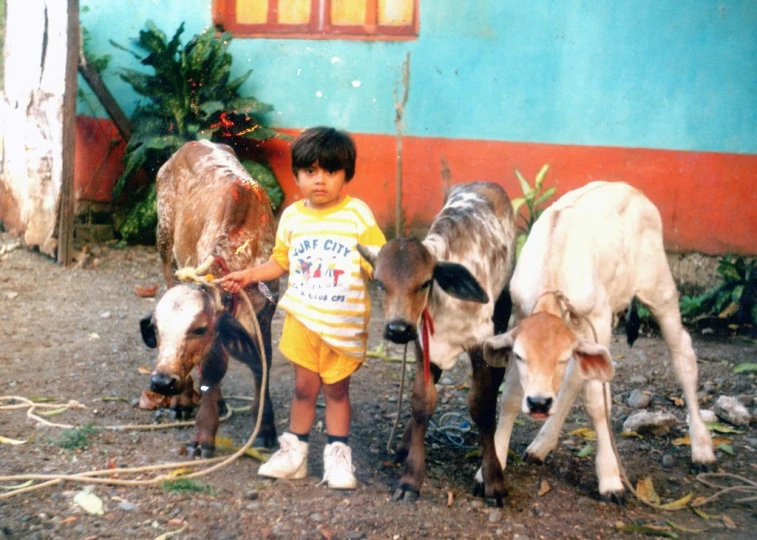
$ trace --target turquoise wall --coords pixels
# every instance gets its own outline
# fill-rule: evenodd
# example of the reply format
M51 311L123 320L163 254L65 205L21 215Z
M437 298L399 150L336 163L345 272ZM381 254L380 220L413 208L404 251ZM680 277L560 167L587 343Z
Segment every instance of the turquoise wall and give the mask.
M414 136L744 153L757 154L757 2L753 0L518 1L514 0L421 0L420 38L405 42L375 42L320 40L236 39L231 44L235 72L255 70L244 89L277 108L268 118L275 127L300 127L329 123L357 133L394 134L394 92L407 51L411 56L411 79L405 133ZM211 0L82 0L81 22L91 32L91 51L114 56L104 80L128 114L132 111L137 97L114 73L133 59L109 45L109 39L126 45L150 19L169 36L185 21L184 43L211 23ZM78 113L105 116L90 94Z

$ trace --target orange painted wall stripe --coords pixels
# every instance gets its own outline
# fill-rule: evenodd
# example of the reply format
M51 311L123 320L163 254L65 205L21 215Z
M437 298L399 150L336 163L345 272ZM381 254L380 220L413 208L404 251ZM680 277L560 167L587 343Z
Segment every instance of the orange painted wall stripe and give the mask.
M597 147L494 141L404 137L403 205L407 231L423 231L441 207L445 190L442 173L442 159L447 164L452 184L480 180L494 181L501 184L513 199L522 193L513 172L516 167L530 182L544 163L551 164L545 180L545 186L557 186L557 197L594 180L624 181L642 190L657 206L662 216L666 249L676 252L728 253L757 254L757 190L753 186L754 172L757 168L757 155L679 151L633 148ZM353 134L358 150L357 173L349 188L349 193L362 199L371 207L381 227L390 234L394 228L395 186L395 137L385 135ZM288 153L289 143L282 141L267 143L273 166L286 193L286 205L300 197L292 175ZM299 130L287 130L293 136Z

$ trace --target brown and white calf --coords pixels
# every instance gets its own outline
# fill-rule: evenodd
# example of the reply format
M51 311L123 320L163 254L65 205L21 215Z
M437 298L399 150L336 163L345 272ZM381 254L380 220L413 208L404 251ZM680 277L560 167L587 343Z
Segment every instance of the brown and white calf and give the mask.
M158 348L157 365L151 377L151 389L160 394L178 396L177 405L186 407L190 403L194 390L190 372L199 365L201 398L194 434L190 442L189 453L194 456L199 448L202 457L212 454L219 420L218 404L222 402L220 383L227 369L228 356L232 356L250 366L255 376L255 399L252 418L257 418L263 367L252 317L257 317L263 340L268 370L271 362L271 323L275 308L278 281L266 283L267 289L254 285L246 289L254 314L241 298L230 297L194 284L176 284L172 266L198 267L214 276L260 264L268 260L273 247L275 233L270 201L263 187L249 176L230 147L205 141L185 143L159 170L156 181L158 213L158 246L168 290L151 313L140 321L143 338L148 346ZM264 445L273 445L276 436L272 403L265 387L264 411L260 435Z
M383 306L385 323L384 337L396 343L416 342L416 370L411 402L412 415L395 455L396 462L406 459L404 473L393 499L411 501L418 496L425 474L425 439L428 423L436 407L437 395L435 384L443 370L454 367L459 353L468 351L474 376L468 398L471 415L479 428L483 476L476 488L481 494L500 500L506 493L503 473L496 456L493 442L497 393L504 374L504 369L490 368L483 359L482 344L488 337L506 330L511 310L511 302L506 288L513 268L516 233L512 206L506 193L499 185L488 183L471 183L451 187L444 204L423 241L413 238L394 238L379 250L358 246L359 251L374 266L374 276L384 291ZM431 378L424 376L423 352L429 353ZM427 347L419 337L419 328L422 335L425 323L427 331Z
M682 387L689 414L693 462L704 465L715 460L709 432L702 419L697 400L698 369L689 334L682 327L678 302L678 293L668 266L663 244L661 219L657 208L638 190L624 183L592 182L582 188L569 192L547 209L535 223L523 248L510 284L517 324L510 332L489 339L485 345L485 357L493 365L503 365L508 357L512 357L507 373L499 422L495 438L497 453L504 470L514 420L520 410L536 419L548 419L525 453L528 458L541 462L556 446L561 429L571 406L583 387L585 407L595 426L598 449L596 463L600 496L621 501L624 491L615 454L612 449L607 414L610 407L608 388L606 408L602 385L613 376L614 370L609 350L614 314L626 308L634 296L647 306L658 322L669 351L676 376Z

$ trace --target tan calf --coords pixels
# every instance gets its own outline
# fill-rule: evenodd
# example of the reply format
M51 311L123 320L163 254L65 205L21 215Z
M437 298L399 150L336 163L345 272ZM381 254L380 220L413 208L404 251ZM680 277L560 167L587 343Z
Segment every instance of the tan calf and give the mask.
M158 348L158 358L151 379L151 389L156 392L179 397L178 404L187 404L192 393L190 372L197 366L200 372L202 397L196 423L196 429L189 446L190 456L198 451L204 456L212 454L218 422L218 402L221 398L220 383L226 371L229 355L250 366L255 376L255 394L259 397L262 371L261 354L250 334L256 317L262 334L265 355L270 369L271 355L271 324L275 306L278 281L269 282L262 288L252 284L247 290L253 310L241 299L225 294L219 303L210 290L184 284L176 286L173 267L203 267L202 271L220 277L226 273L263 263L270 257L274 242L274 227L270 201L263 187L248 174L230 147L206 141L193 141L182 146L159 170L156 181L158 216L157 242L168 290L158 303L154 311L141 320L141 331L146 345ZM260 435L263 444L270 446L275 442L276 434L272 404L266 387L263 420ZM252 410L255 419L259 405L257 398Z
M484 349L485 358L493 365L502 366L510 357L495 442L498 457L504 469L514 420L519 411L546 422L526 452L528 458L541 462L556 445L563 423L579 391L584 388L584 404L598 434L596 464L600 494L605 498L620 499L624 491L616 458L612 449L607 414L609 410L609 387L606 408L602 385L613 377L613 368L609 348L611 338L613 314L626 309L634 296L647 306L658 322L669 351L676 376L682 387L690 418L693 463L703 465L715 461L710 435L702 419L697 400L697 364L690 337L681 324L677 292L663 248L661 221L658 210L641 192L624 183L593 182L580 189L569 192L544 212L534 226L518 260L510 286L518 323L510 332L487 340Z

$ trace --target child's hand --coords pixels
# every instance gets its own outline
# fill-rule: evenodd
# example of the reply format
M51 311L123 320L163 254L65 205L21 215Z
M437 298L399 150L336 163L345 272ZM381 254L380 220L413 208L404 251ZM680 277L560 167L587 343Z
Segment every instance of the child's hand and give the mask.
M247 287L247 286L255 281L249 269L247 270L243 270L232 272L220 279L220 286L225 290L234 294Z

